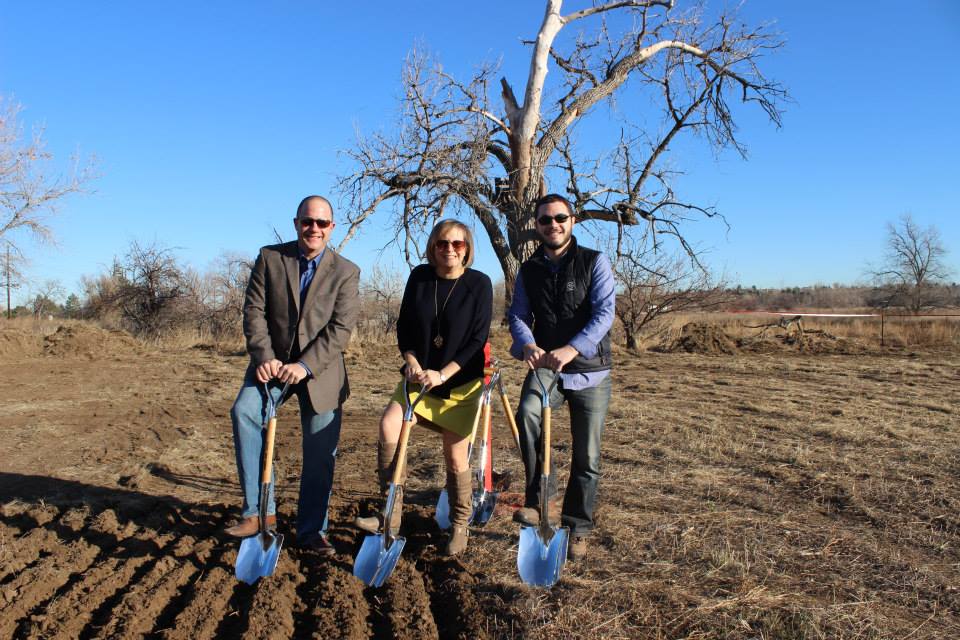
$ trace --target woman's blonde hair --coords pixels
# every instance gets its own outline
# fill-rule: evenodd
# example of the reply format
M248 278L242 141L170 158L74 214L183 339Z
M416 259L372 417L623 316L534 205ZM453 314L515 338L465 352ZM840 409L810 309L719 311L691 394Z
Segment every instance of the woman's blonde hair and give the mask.
M474 243L471 230L463 223L457 220L451 219L446 219L437 223L432 230L428 238L426 250L427 261L431 266L436 267L437 263L435 256L435 250L437 242L444 233L451 229L456 228L462 231L466 245L466 250L463 262L463 267L469 267L473 264L474 256Z

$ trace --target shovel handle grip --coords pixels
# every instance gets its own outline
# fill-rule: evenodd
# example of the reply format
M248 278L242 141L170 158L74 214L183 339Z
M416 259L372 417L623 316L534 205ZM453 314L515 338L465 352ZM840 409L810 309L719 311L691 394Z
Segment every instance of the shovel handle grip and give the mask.
M548 405L542 409L543 449L543 472L545 475L550 473L551 439L551 407Z
M277 421L276 417L271 417L268 421L266 435L264 453L263 473L261 482L265 484L270 482L271 474L272 476L273 455L275 436L276 425Z

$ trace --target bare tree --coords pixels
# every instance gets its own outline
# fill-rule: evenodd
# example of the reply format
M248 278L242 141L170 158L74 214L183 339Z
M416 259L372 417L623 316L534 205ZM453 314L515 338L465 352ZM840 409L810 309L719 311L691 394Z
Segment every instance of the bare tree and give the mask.
M6 316L8 319L12 317L11 306L11 290L20 288L23 277L23 267L25 259L22 253L8 240L5 244L2 256L3 262L0 275L6 295Z
M65 196L83 191L88 182L94 177L91 162L81 167L78 159L74 158L72 170L67 177L51 173L52 154L44 148L42 127L35 130L26 137L18 120L20 107L0 97L0 236L18 247L19 232L23 231L40 241L51 241L52 234L47 222Z
M624 331L625 345L628 349L638 349L637 338L644 327L657 318L672 313L688 311L702 311L715 309L733 298L722 279L714 279L705 268L695 263L683 252L671 254L652 251L631 251L628 245L614 264L614 274L617 285L617 302L615 311Z
M438 218L453 213L472 215L485 233L503 271L505 298L510 298L519 266L537 247L531 204L548 190L549 181L565 185L551 190L566 192L595 233L611 237L618 246L625 236L640 232L655 247L663 236L671 236L695 261L697 252L682 238L682 223L688 215L714 217L716 211L681 200L670 185L673 173L664 165L668 148L682 134L698 134L716 149L730 148L744 155L729 101L756 102L778 127L785 92L778 84L765 78L758 65L761 57L782 44L766 27L746 28L733 14L710 18L702 6L677 11L672 0L600 0L563 14L561 0L547 0L544 18L531 45L530 64L521 101L506 76L499 79L499 103L489 95L498 68L484 64L465 82L453 77L437 62L418 49L409 55L402 75L403 93L399 122L387 132L361 137L347 154L356 168L340 180L340 190L350 202L347 231L342 247L379 208L389 208L393 229L385 245L397 242L409 264L421 261L422 239ZM611 128L610 151L589 156L581 151L574 134L577 123L597 113L621 122ZM617 108L615 100L630 83L630 101L644 95L657 107L644 115L643 131ZM559 39L562 31L579 26L581 31ZM556 70L556 81L546 84L549 70Z
M879 286L873 301L880 306L899 306L915 312L942 304L945 290L942 286L951 273L945 262L947 251L942 242L938 229L932 225L925 228L917 224L910 214L904 214L897 224L888 223L886 249L881 267L870 271Z
M373 267L370 274L361 285L361 294L363 306L362 318L361 322L381 337L395 331L399 313L400 304L404 289L404 280L399 273L387 271L378 265Z
M46 281L37 288L34 296L30 304L35 318L41 318L45 315L55 312L59 309L59 300L64 297L66 291L59 281L51 279Z
M172 249L155 245L141 246L138 242L133 242L122 262L123 278L116 294L124 321L135 334L157 337L166 330L174 327L183 320L183 309L178 308L178 303L186 300L189 290L188 276L177 262Z

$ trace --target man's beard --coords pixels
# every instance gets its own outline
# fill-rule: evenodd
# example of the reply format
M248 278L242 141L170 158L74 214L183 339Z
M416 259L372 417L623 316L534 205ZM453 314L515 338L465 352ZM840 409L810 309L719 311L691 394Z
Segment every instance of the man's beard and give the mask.
M558 240L554 240L544 239L543 241L544 245L550 249L555 251L563 247L568 244L570 240L570 236L568 236Z

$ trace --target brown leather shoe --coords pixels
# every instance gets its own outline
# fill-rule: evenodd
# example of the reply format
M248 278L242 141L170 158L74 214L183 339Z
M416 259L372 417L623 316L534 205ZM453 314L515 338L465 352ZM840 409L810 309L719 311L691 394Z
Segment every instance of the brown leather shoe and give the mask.
M575 562L583 560L587 552L587 536L583 535L571 535L569 542L567 556L570 561Z
M304 548L316 552L319 556L326 557L331 557L335 555L335 549L326 536L322 535L318 535L306 541L302 546Z
M377 516L370 516L368 517L356 517L353 524L357 528L368 533L377 534L380 532L380 518Z
M241 519L230 526L224 529L224 533L233 537L244 538L256 535L259 531L259 516L250 516ZM267 529L275 528L276 524L276 515L268 515L266 519Z
M539 511L533 507L521 507L514 512L513 519L514 521L527 526L538 526L540 521Z

